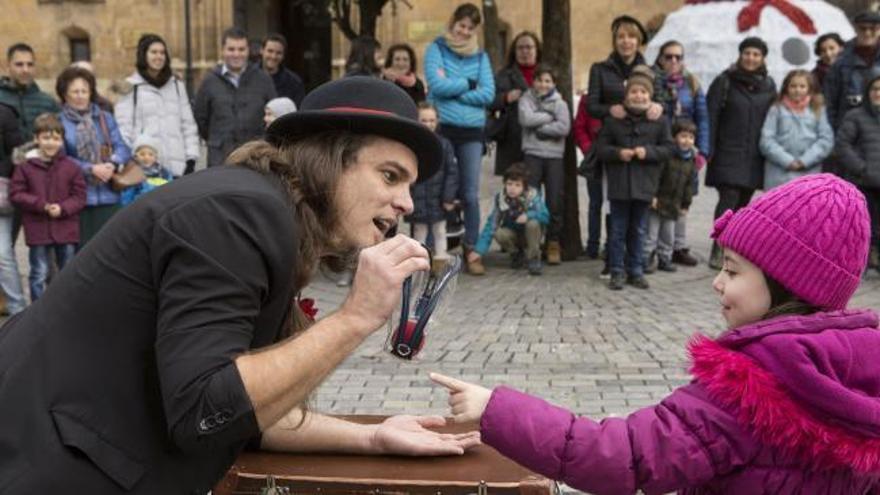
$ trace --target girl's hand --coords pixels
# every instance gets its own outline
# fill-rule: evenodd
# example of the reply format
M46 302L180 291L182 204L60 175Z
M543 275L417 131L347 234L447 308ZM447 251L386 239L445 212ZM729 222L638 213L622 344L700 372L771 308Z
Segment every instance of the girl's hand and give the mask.
M624 107L620 104L615 104L610 107L609 112L611 116L618 119L622 119L626 116L626 112Z
M646 115L648 119L653 121L657 120L662 116L663 112L663 107L659 103L653 102L649 107L647 111Z
M483 387L456 379L437 373L430 373L429 376L432 381L447 388L449 392L449 403L454 421L458 423L475 421L479 422L486 408L492 393L492 391Z
M381 327L392 314L400 296L403 281L413 272L430 269L427 251L416 241L401 234L362 250L358 257L358 263L351 290L340 308L339 312L358 322L358 327L370 333Z

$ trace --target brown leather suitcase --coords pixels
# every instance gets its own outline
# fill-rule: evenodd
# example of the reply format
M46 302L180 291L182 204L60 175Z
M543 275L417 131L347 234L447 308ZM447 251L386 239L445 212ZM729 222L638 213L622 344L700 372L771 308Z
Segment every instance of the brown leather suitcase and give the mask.
M460 456L418 458L391 456L373 456L298 454L280 454L264 452L244 452L237 460L226 476L213 490L213 495L259 495L272 484L278 489L275 493L338 495L423 494L438 495L485 494L551 495L559 493L553 481L535 474L504 457L488 446L481 445ZM384 416L343 416L344 419L361 423L378 423ZM475 425L451 425L439 430L446 432L462 432L475 429Z

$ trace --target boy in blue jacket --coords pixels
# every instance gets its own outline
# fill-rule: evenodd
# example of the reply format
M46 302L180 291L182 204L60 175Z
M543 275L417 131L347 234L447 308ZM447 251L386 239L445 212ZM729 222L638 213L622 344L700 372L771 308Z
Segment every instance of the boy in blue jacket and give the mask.
M549 212L541 195L537 189L528 186L528 174L522 162L510 166L503 176L505 190L495 195L493 208L481 232L475 248L475 253L481 257L488 252L493 237L511 256L511 268L521 268L527 260L530 275L538 275L542 274L541 255L541 240L543 227L549 223Z

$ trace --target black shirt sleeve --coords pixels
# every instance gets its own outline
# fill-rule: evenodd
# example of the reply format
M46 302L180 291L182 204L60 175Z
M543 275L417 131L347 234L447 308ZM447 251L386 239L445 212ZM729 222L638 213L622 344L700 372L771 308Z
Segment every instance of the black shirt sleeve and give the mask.
M259 430L253 408L234 362L235 358L251 349L261 310L276 287L287 287L282 277L289 281L294 248L291 210L279 199L265 193L205 196L191 201L165 214L157 221L152 240L153 276L159 292L156 345L157 366L170 439L186 452L203 452L258 436Z

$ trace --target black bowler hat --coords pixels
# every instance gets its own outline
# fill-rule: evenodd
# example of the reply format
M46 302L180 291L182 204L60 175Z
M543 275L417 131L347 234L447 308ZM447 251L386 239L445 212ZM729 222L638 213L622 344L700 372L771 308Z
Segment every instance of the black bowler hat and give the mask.
M267 140L275 146L294 141L299 137L334 130L376 135L402 143L413 151L418 161L418 182L427 179L439 170L442 159L442 147L439 139L430 129L418 122L418 109L408 94L391 82L364 76L354 76L323 84L308 94L297 112L285 115L272 122L267 131Z
M876 11L870 10L866 10L861 12L856 15L853 21L854 24L880 24L880 14Z
M617 31L622 23L629 23L635 25L641 34L641 44L644 45L648 43L648 34L645 28L638 20L631 16L627 15L622 15L617 17L612 21L611 30L613 35L616 37Z

